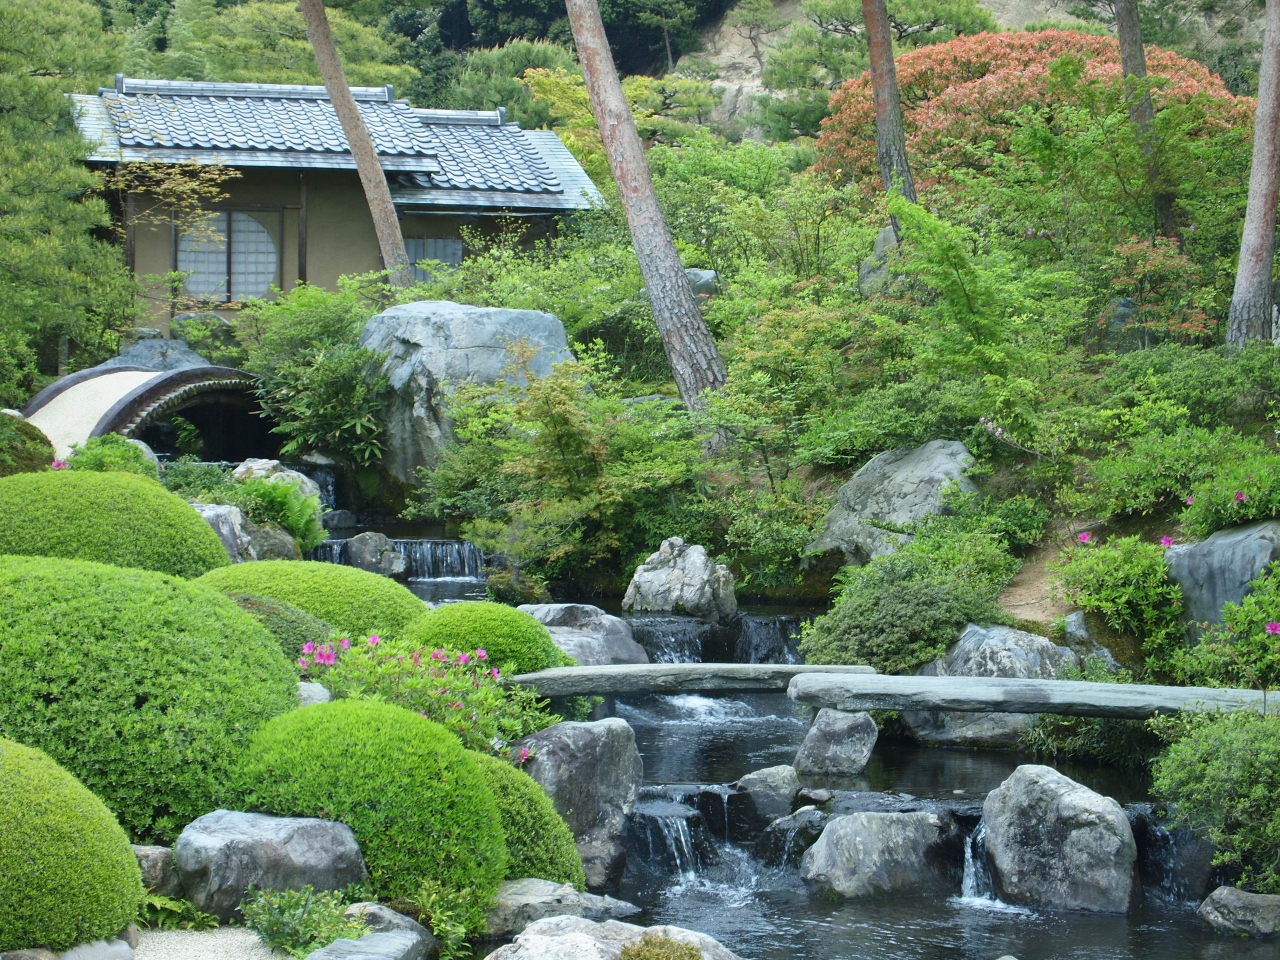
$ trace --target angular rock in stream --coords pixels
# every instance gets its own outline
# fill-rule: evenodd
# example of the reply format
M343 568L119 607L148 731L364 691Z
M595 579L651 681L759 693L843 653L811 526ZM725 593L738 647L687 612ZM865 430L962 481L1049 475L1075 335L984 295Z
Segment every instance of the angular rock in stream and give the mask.
M660 937L694 945L699 949L704 960L741 960L738 956L707 935L673 926L658 926L646 928L615 920L596 922L581 918L560 916L544 919L531 924L511 944L501 947L489 955L488 960L617 960L624 947L648 937Z
M1141 891L1135 882L1136 845L1127 816L1118 803L1077 783L1048 766L1022 765L984 800L987 858L996 892L1007 903L1052 909L1124 914Z
M743 777L733 786L751 796L757 816L757 828L762 829L775 819L789 815L792 811L793 800L800 789L800 783L795 769L787 764L754 771Z
M950 876L963 860L963 836L955 822L936 813L919 812L903 814L863 813L832 818L826 825L817 842L806 851L801 862L801 877L809 885L834 892L846 898L855 898L952 883L956 878Z
M780 818L772 822L759 837L754 848L755 856L768 866L798 866L805 852L817 842L832 816L812 806L805 806L789 816Z
M878 728L868 712L850 713L830 708L822 708L818 713L805 738L793 762L796 773L803 776L851 777L863 772L878 738Z
M1214 890L1202 903L1197 911L1199 916L1221 933L1240 935L1257 938L1270 938L1280 934L1280 896L1249 893L1230 886L1222 886Z
M529 614L547 627L558 648L574 658L580 666L596 666L616 664L642 664L650 662L645 649L635 641L631 627L626 620L608 614L598 607L579 603L522 604L518 609Z
M605 920L622 920L640 913L640 908L630 903L609 897L577 892L572 886L534 878L506 881L499 887L494 905L489 912L487 920L487 936L492 939L511 937L524 931L529 925L545 918L563 916L583 918L594 921Z
M407 561L404 555L395 549L390 539L381 533L366 531L349 539L346 545L349 565L365 571L393 578L405 576L407 569Z
M629 613L661 612L684 613L709 620L724 621L731 619L737 610L733 576L724 564L713 564L704 547L687 544L678 536L663 541L658 551L652 554L636 569L623 601L623 610Z
M614 718L588 723L562 722L511 744L514 754L527 747L533 755L522 769L542 786L569 826L583 860L588 887L596 891L619 881L625 864L627 819L633 810L643 778L643 766L631 727L622 719Z

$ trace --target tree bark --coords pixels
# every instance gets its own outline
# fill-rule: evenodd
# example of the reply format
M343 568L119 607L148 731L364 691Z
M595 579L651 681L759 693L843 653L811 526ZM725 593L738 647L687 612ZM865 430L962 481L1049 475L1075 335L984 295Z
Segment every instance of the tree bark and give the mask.
M705 411L703 392L723 387L727 370L700 312L659 203L638 133L610 52L596 0L567 0L569 19L593 109L629 228L653 313L680 394L689 410Z
M1149 91L1144 91L1140 100L1135 96L1137 84L1130 84L1130 94L1133 101L1130 108L1131 119L1137 129L1141 147L1147 158L1147 176L1162 235L1177 241L1181 250L1182 243L1174 212L1174 196L1162 187L1159 167L1153 157L1152 133L1154 122L1154 110ZM1113 4L1124 77L1142 81L1147 75L1144 49L1136 0L1113 0Z
M391 273L391 283L399 288L413 284L413 274L385 175L377 156L373 142L349 87L329 26L323 0L299 0L298 7L303 14L308 39L313 49L330 101L341 124L355 162L373 221L384 265Z
M1236 279L1229 313L1227 343L1240 348L1249 340L1270 339L1272 335L1272 275L1275 247L1277 200L1280 189L1280 87L1280 0L1267 0L1265 26L1255 121L1255 131L1248 198Z
M890 190L896 185L903 196L912 203L918 201L907 158L900 97L897 81L892 42L892 32L884 0L862 0L870 63L870 70L876 114L877 158L886 190Z

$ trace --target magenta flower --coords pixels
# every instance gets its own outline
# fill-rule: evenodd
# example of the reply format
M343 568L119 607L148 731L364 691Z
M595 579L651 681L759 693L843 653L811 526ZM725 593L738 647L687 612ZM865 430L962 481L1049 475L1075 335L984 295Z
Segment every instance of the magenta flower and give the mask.
M349 639L345 637L342 637L339 642L340 648L345 651L350 649L351 643Z
M1172 546L1174 542L1172 537L1167 536L1163 536L1160 541L1160 544L1165 547Z
M307 669L309 664L305 657L300 657L297 662L299 667L303 670Z
M490 671L490 675L495 678L499 678L499 670L496 668L492 668Z
M1280 622L1268 622L1265 627L1266 633L1270 635L1276 635L1280 634Z
M487 660L487 651L483 648L478 648L476 651L476 659L482 661Z
M301 651L304 655L308 655L312 654L315 648L315 645L313 641L308 641L302 645Z
M531 752L529 748L522 748L517 761L521 764L525 763L531 755Z
M1185 501L1188 506L1193 505L1194 501L1194 496L1187 496Z
M377 646L380 642L380 637L377 635L371 635L368 639L368 646Z
M1091 540L1091 534L1086 531L1082 532L1078 535L1078 539L1081 544L1088 544Z
M467 665L471 662L471 658L468 654L464 653L460 653L457 659L458 663L463 665Z
M1247 496L1241 491L1237 491L1235 494L1234 499L1237 504L1245 502Z
M69 464L68 461L59 459L54 459L51 465L53 470L59 470L67 468Z

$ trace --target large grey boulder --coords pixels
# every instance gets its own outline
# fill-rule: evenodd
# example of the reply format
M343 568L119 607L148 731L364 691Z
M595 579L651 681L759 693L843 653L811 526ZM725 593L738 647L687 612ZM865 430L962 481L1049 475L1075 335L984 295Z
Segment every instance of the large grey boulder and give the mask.
M563 722L512 743L513 754L528 749L533 754L522 769L541 785L573 833L584 868L589 889L600 890L618 881L625 866L627 821L634 808L643 779L643 766L632 728L622 719L613 718L587 723Z
M617 960L626 947L648 937L659 937L693 945L699 949L704 960L740 960L736 955L707 935L673 926L642 927L615 920L595 922L583 918L561 916L543 919L530 924L512 943L501 947L489 955L488 960Z
M660 548L637 567L623 600L623 610L630 613L683 613L709 620L722 621L731 619L737 612L733 575L724 564L713 564L704 547L686 544L679 536L663 540Z
M1079 658L1070 648L1058 645L1044 637L1003 626L984 627L969 623L947 656L921 669L918 675L945 677L984 677L1034 679L1065 679L1068 669L1079 667ZM906 711L899 716L913 737L923 742L941 745L985 746L1009 747L1016 745L1021 737L1035 725L1038 714Z
M806 851L801 861L801 877L810 886L849 898L856 898L929 886L941 886L949 870L962 855L962 835L956 823L948 817L932 812L908 813L858 813L833 818L826 825L818 841Z
M370 319L361 334L359 345L386 355L383 371L388 377L393 396L383 414L388 442L381 464L403 482L413 482L418 468L434 466L442 448L451 436L451 428L445 415L442 391L445 384L494 383L511 374L512 347L521 342L534 351L527 370L536 377L547 377L554 363L572 359L563 325L555 316L537 311L467 306L447 301L426 301L394 306Z
M862 564L875 557L896 552L910 537L893 531L941 512L943 492L954 482L965 493L977 489L964 473L976 461L962 442L935 440L916 448L900 448L880 454L866 463L839 490L836 504L825 518L823 530L804 550L811 555L840 550L848 564Z
M136 366L152 369L158 372L208 366L209 361L192 349L183 339L164 339L158 337L138 340L124 347L118 356L98 365L101 369L125 366Z
M1239 603L1247 593L1249 582L1257 578L1269 564L1280 558L1280 521L1272 520L1221 530L1197 543L1173 545L1164 553L1169 566L1169 578L1181 587L1184 598L1184 621L1189 624L1204 623L1221 624L1224 604L1229 601ZM1190 633L1199 632L1192 626Z
M571 885L533 878L506 881L498 889L495 901L487 916L487 932L489 937L496 939L514 936L536 921L549 917L562 916L579 917L594 921L611 919L622 920L640 913L640 908L630 903L610 897L578 892Z
M430 931L417 921L380 903L364 901L351 904L345 909L344 914L348 919L360 921L373 933L404 931L417 935L424 943L428 957L433 957L438 951L438 941Z
M319 485L309 477L302 473L283 466L279 460L256 458L251 458L238 465L233 472L233 477L241 482L253 478L264 478L272 482L294 484L304 496L320 497L321 493Z
M1270 938L1280 933L1280 896L1249 893L1234 887L1222 886L1214 890L1201 904L1197 912L1200 917L1221 933L1259 938Z
M133 845L133 851L138 861L142 876L143 887L150 893L170 897L180 897L182 892L181 881L174 864L172 848L164 846L155 846Z
M608 614L598 607L577 603L522 604L518 609L529 614L547 627L558 648L575 659L580 666L600 666L616 664L642 664L650 662L648 655L642 646L635 642L631 626L626 620Z
M1126 813L1115 800L1102 796L1044 765L1022 765L984 800L987 857L997 895L1005 902L1042 908L1124 914L1139 892L1135 879L1136 845Z
M240 508L235 506L218 504L204 504L197 501L191 501L191 505L213 529L218 536L233 563L240 563L257 559L252 549L252 542L248 527L248 522Z
M790 815L795 797L801 786L795 767L780 765L755 771L743 776L734 785L737 789L750 795L761 827L778 818Z
M415 932L401 929L372 933L357 940L340 939L307 955L307 960L429 960L428 947L434 945L434 937L430 944Z
M260 526L246 519L243 526L249 537L249 558L259 560L298 560L302 559L297 542L289 532L271 522Z
M347 540L347 554L350 565L369 572L389 577L403 577L407 570L407 558L395 549L390 539L381 533L366 531Z
M215 915L224 923L232 918L250 885L261 889L290 890L310 885L317 890L335 890L368 878L364 862L352 830L344 824L320 819L275 817L263 814L219 810L198 818L183 830L174 848L174 859L186 896L198 910Z
M867 712L850 713L823 707L818 713L792 763L798 775L844 777L855 776L864 770L878 738L878 727Z

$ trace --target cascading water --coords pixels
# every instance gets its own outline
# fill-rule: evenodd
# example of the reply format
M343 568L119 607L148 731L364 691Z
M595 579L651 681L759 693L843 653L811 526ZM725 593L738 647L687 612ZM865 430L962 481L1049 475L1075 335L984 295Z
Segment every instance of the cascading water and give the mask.
M651 661L657 663L689 663L704 662L704 654L714 633L721 629L715 624L689 617L675 616L647 616L630 619L634 638L647 652Z
M964 862L961 895L962 899L973 900L996 901L994 886L986 858L986 827L984 819L966 840L964 851Z
M484 553L466 541L450 540L392 539L391 546L406 559L409 579L479 579L483 577ZM311 560L349 565L348 539L330 539L316 547L309 556Z
M668 874L673 872L684 878L691 878L709 861L715 857L701 812L683 804L667 800L650 800L637 803L631 817L631 837L628 850L637 857L650 872Z
M739 619L739 633L734 652L734 661L741 663L768 664L797 664L801 662L798 650L801 622L798 616L743 614Z
M337 508L337 482L335 474L328 466L304 463L287 465L292 469L303 474L316 483L320 491L319 495L322 506L329 511Z

